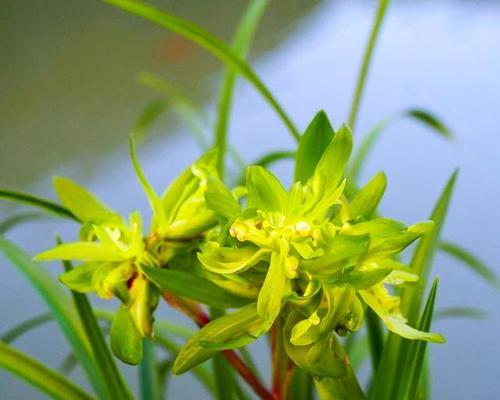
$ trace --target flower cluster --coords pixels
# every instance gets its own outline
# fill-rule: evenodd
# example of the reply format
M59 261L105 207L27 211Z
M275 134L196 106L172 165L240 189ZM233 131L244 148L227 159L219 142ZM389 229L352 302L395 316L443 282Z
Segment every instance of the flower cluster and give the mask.
M431 220L408 226L391 219L379 217L376 211L386 187L385 175L379 173L354 196L346 197L344 173L352 148L352 136L348 127L342 126L317 158L309 157L309 165L302 169L288 191L269 170L259 166L247 167L246 186L231 190L220 180L215 167L216 153L212 151L203 156L175 180L160 198L152 189L139 165L132 140L131 155L136 172L149 200L153 213L150 231L144 236L140 214L131 213L128 223L81 187L65 178L55 178L54 184L61 201L82 223L79 242L60 245L37 256L39 260L75 260L83 262L61 276L61 281L77 292L95 292L102 298L117 297L122 303L120 318L128 318L133 324L116 323L119 327L130 326L142 336L152 336L153 314L161 293L178 287L182 282L168 282L169 279L186 279L193 284L174 294L236 310L211 322L194 335L182 348L174 366L175 373L181 373L208 359L218 351L246 345L279 323L283 328L284 346L290 359L315 376L336 376L342 372L332 367L339 356L335 338L360 330L366 307L371 308L391 331L405 338L442 342L443 338L438 334L420 331L408 325L400 310L400 298L388 286L413 285L419 278L397 257L405 248L433 228ZM138 362L119 350L115 352L128 362ZM202 296L212 287L214 299Z

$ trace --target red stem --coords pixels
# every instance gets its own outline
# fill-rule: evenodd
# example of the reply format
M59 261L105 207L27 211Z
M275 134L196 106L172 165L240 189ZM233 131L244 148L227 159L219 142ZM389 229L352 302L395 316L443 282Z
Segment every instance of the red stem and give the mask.
M260 398L264 400L278 400L275 396L267 390L240 357L232 350L223 350L222 354ZM210 322L210 318L202 308L200 304L193 301L181 299L169 293L164 293L163 297L168 304L184 313L190 318L201 328Z

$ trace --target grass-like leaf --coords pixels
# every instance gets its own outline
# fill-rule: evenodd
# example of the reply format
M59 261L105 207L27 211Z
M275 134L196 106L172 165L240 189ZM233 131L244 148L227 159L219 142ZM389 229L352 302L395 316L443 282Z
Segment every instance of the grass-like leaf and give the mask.
M67 400L65 399L84 400L90 400L94 398L82 389L74 384L65 377L55 371L48 368L36 360L0 341L0 367L5 369L20 377L47 394L56 399Z
M26 320L16 325L4 332L0 338L0 340L8 344L15 340L26 333L49 322L53 321L52 313L45 313L33 317Z
M186 122L189 127L189 131L194 137L198 144L205 152L209 147L207 136L206 126L210 124L210 120L203 110L171 83L164 78L158 75L148 71L142 71L138 77L138 81L143 85L166 97L169 102L170 108Z
M0 199L9 200L19 203L39 208L44 210L56 216L64 218L73 220L79 222L79 219L72 213L69 210L62 206L49 200L44 199L25 193L7 190L0 190Z
M477 257L473 254L459 245L446 241L441 241L439 244L439 249L464 264L481 277L488 283L496 287L500 287L500 281L497 275L492 268L489 267Z
M434 223L434 230L421 239L414 252L411 263L412 270L421 277L418 285L405 288L401 295L401 312L408 318L409 324L413 326L418 323L418 316L431 265L439 240L440 235L445 219L455 183L458 171L455 171L450 178L435 206L430 218ZM370 398L378 400L392 399L396 393L401 374L407 365L408 353L411 342L391 333L387 339L379 366L374 380Z
M211 282L194 274L176 270L152 268L143 266L143 270L147 277L163 291L167 291L179 296L189 298L219 309L238 307L248 304L251 300L236 296L228 292Z
M127 400L132 398L130 391L125 382L106 343L102 332L99 326L88 298L85 294L72 291L73 300L77 310L82 325L92 350L94 357L96 361L96 365L105 382L105 387L108 393L108 398L113 399L116 395L121 399ZM73 267L69 261L63 261L63 265L66 271L72 270ZM61 244L60 238L57 244Z
M402 372L401 380L399 382L399 389L395 399L414 399L418 385L422 372L427 344L427 341L413 341L410 345L407 364L405 368ZM418 328L423 331L429 332L430 330L433 314L438 283L438 279L435 279L427 299L426 305L422 314Z
M6 218L0 222L0 235L4 235L6 233L10 230L23 223L32 221L37 220L43 219L46 217L44 214L32 212L25 212L23 213L16 214Z
M428 127L431 131L444 138L450 140L454 137L450 129L438 117L423 109L413 108L402 112L384 119L375 125L362 140L351 160L351 164L348 175L355 183L358 179L367 158L382 135L391 124L396 121L403 118L409 118Z
M384 19L389 2L389 0L379 0L377 9L374 20L372 29L365 50L361 67L358 78L348 119L348 124L354 131L361 98L365 87L366 81L376 42L378 38L381 26Z
M435 320L439 320L453 318L460 318L480 320L487 318L487 311L478 308L468 307L449 307L439 310L437 310L435 314Z
M58 323L62 331L69 343L87 375L89 380L96 392L100 397L105 397L105 391L103 383L98 371L93 354L79 320L77 318L77 312L70 298L57 281L45 270L43 266L31 260L29 256L11 242L1 237L0 238L0 249L11 262L27 279L38 292L49 308L54 318Z
M298 140L299 136L298 131L293 123L281 106L251 67L226 44L222 41L208 32L194 24L184 19L146 4L131 0L102 0L103 2L111 4L117 7L148 20L156 24L172 31L196 43L215 56L235 69L251 83L257 89L279 116L287 127L294 138Z
M236 71L233 67L228 66L225 72L219 92L217 116L215 127L214 146L219 149L217 166L220 176L224 178L224 165L227 143L227 135L229 118L236 78ZM233 41L233 50L237 56L241 57L241 59L245 59L251 45L258 24L270 0L253 0L247 7L242 18L237 28Z
M150 126L156 121L158 117L164 113L167 109L167 102L163 99L155 99L147 104L137 119L134 125L132 132L134 136L137 141L142 140Z

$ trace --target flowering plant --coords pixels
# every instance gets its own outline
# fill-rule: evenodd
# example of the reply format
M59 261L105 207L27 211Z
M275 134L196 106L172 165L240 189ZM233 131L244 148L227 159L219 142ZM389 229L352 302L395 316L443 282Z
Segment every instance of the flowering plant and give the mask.
M248 387L261 399L313 399L313 384L320 399L412 399L425 397L422 375L427 342L444 343L444 336L430 331L437 289L437 279L425 298L426 283L457 173L450 178L429 220L409 225L380 215L378 209L386 188L386 175L378 172L364 187L358 187L357 174L371 145L387 122L377 125L351 159L355 121L373 47L388 1L380 1L348 122L334 130L325 112L318 112L302 135L243 57L267 1L253 0L244 16L233 49L188 21L132 0L106 1L172 30L200 44L229 65L222 88L214 146L182 172L159 196L148 181L139 163L135 145L138 129L130 136L130 154L134 169L152 210L151 226L145 231L142 216L133 211L126 220L77 183L58 176L52 181L60 203L2 189L0 197L30 204L79 223L79 241L58 244L32 258L7 240L0 237L0 249L28 278L52 310L48 318L57 320L71 345L75 359L81 364L98 399L133 398L112 354L127 364L140 365L141 392L144 399L158 399L165 395L163 382L166 375L191 372L216 399L248 398ZM245 168L243 183L231 184L225 178L227 122L236 71L253 83L282 119L298 143L296 151L271 154ZM41 318L7 332L0 343L0 365L35 385L55 398L90 399L92 395L57 372L7 344L19 335L48 320ZM267 389L247 347L262 336L269 336L272 365L272 389ZM154 318L161 299L193 320L200 329L195 331ZM294 158L293 184L287 189L269 169L270 162L283 157ZM413 109L406 114L448 138L449 130L430 113ZM361 360L368 357L368 347L374 370L367 395L355 375ZM466 251L450 244L444 249L476 268L493 281L496 277ZM47 273L40 262L61 260L65 270L58 278L71 292L71 296ZM88 292L104 299L117 299L118 311L112 312L95 309L87 298ZM98 320L110 323L110 350ZM155 345L163 348L169 354L163 363L156 361ZM405 263L402 254L415 242L412 259ZM140 129L154 117L141 118ZM366 320L366 338L359 334ZM236 373L249 385L245 388ZM206 361L213 359L209 370Z

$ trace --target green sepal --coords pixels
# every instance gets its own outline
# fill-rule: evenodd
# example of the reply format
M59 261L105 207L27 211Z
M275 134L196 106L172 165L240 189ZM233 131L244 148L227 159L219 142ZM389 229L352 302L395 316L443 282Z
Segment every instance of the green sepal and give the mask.
M92 278L99 265L98 263L91 262L82 264L64 273L59 276L59 280L65 285L72 290L78 292L83 293L93 291Z
M111 348L114 355L122 361L131 365L137 365L142 361L143 355L143 340L127 308L122 305L115 315L111 326L110 339Z
M328 146L331 142L334 135L334 131L326 114L324 111L319 111L308 126L299 141L295 162L295 168L294 181L299 181L305 183L312 176L319 161Z
M250 166L247 168L246 179L246 183L248 191L247 200L247 207L268 211L281 211L287 198L287 193L281 183L271 172L260 166Z
M357 193L348 206L348 213L351 220L356 220L358 219L367 220L371 218L375 212L384 194L387 183L386 177L384 173L380 172L374 176L366 186L365 186Z
M216 242L208 242L205 246L202 252L197 254L199 260L208 271L220 274L227 274L240 273L253 266L267 257L270 251L266 249L257 249L250 247L235 248L229 247L222 247Z
M335 134L332 141L324 152L319 161L314 174L319 175L324 177L328 183L328 186L333 189L339 185L344 174L345 168L352 150L353 141L352 138L352 133L349 127L343 124Z
M215 177L209 177L207 181L207 189L205 193L205 199L207 203L207 207L218 215L226 219L230 219L241 213L241 207L238 201L231 191L227 188L221 180Z

